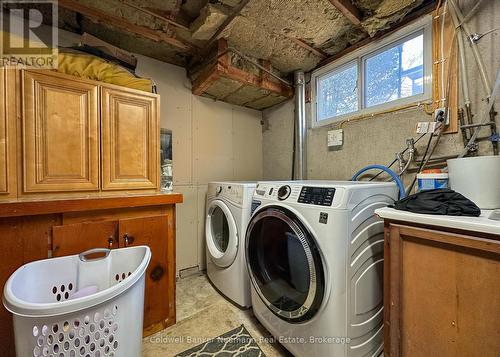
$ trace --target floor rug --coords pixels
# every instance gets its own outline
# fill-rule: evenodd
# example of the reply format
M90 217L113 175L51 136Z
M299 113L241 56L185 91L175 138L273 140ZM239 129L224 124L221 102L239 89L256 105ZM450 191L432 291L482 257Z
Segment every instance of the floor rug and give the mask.
M207 341L195 347L189 349L175 356L177 357L248 357L265 357L265 355L252 337L243 325L219 336L213 339Z

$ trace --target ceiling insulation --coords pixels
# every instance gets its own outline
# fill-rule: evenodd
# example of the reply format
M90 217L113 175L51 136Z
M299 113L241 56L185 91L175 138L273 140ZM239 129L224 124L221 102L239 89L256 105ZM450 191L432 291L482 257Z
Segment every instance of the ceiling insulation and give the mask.
M87 32L123 49L155 58L167 62L191 68L196 73L196 66L207 62L206 49L212 36L220 30L219 38L225 38L230 46L250 57L271 62L274 70L285 76L296 70L310 71L327 58L396 24L421 5L430 4L434 0L352 0L348 4L356 13L354 17L336 7L338 2L331 0L250 0L224 29L223 24L231 19L235 8L242 3L238 0L144 0L140 1L126 0L60 0L59 5L73 2L98 11L97 15L67 6L59 12L59 27L78 33ZM246 91L240 90L233 95L234 102L242 102ZM118 26L107 20L107 16L114 16L115 20L124 22Z
M264 109L287 100L293 96L293 89L291 85L284 83L276 78L280 75L279 71L274 70L269 62L261 61L259 68L250 62L248 57L243 58L228 47L226 39L220 39L216 44L216 50L211 52L206 61L189 72L193 85L192 90L194 94L201 95L233 104L256 109ZM249 59L257 64L258 59Z

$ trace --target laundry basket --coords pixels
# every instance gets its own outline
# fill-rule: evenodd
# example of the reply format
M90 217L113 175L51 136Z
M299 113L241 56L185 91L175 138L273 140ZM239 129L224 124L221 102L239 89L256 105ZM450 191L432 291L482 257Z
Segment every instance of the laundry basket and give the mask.
M16 350L17 357L38 356L69 357L83 356L88 357L114 356L119 357L135 357L141 355L145 277L145 272L151 257L150 249L146 246L118 249L93 249L77 255L36 261L22 266L8 280L4 289L4 305L13 315ZM90 259L98 253L104 256L100 258Z

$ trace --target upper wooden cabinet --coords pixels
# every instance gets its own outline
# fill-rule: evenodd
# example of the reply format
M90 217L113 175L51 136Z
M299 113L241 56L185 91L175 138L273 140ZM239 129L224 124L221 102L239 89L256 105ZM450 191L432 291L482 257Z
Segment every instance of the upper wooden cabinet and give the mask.
M5 69L0 68L0 163L0 193L8 193L8 157L7 140L8 136L7 127L8 121L7 121L6 88Z
M16 160L16 122L17 107L15 81L15 70L0 68L0 194L3 197L9 197L17 195L16 181L15 183L17 165Z
M16 167L17 161L22 169L22 177L10 179L16 195L18 186L22 195L43 195L49 193L73 193L84 192L88 194L101 191L140 190L154 191L159 189L159 95L89 80L45 70L32 70L16 71L12 81L14 97L20 96L18 115L20 119L19 130L16 138L17 120L7 121L8 108L18 106L15 97L13 105L7 105L5 70L0 71L2 111L0 115L0 194L9 192L9 175L8 124L14 127L13 140L17 140L21 149L10 150L13 156L14 167L10 169L15 176L18 172Z
M140 93L126 89L109 88L104 85L101 89L101 117L102 139L102 190L150 189L158 188L159 174L159 143L158 96L154 94Z
M24 192L55 192L99 190L99 142L98 85L73 78L65 78L48 73L24 71L23 76L24 109L23 122L23 144Z

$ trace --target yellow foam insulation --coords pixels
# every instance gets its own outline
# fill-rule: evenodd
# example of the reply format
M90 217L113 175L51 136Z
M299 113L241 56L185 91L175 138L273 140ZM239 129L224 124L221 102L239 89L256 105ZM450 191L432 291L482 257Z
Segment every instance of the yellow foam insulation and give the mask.
M76 54L59 52L58 61L58 72L89 79L122 86L149 92L152 90L152 80L144 78L138 78L120 66L95 56L83 54Z
M152 80L144 78L138 78L122 67L118 65L93 55L82 53L69 53L58 50L58 66L55 70L58 72L92 80L94 80L117 85L144 91L151 92L153 83ZM0 38L3 38L3 32L0 30ZM36 43L32 42L34 48ZM9 34L11 37L16 35Z

